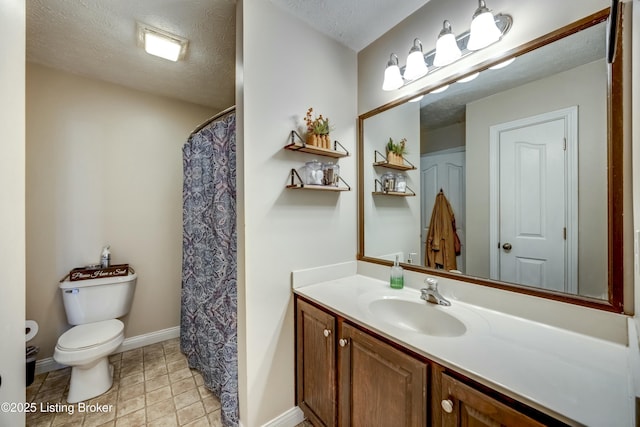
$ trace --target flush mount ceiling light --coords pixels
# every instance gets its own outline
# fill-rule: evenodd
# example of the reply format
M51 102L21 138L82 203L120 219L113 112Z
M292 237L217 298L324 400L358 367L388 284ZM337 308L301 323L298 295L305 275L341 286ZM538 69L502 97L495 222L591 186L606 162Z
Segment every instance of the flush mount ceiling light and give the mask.
M175 62L185 57L188 44L188 40L160 29L149 26L145 24L138 23L138 44L143 47L147 53Z
M491 11L487 8L484 0L479 0L479 6L473 15L471 29L457 37L453 34L451 23L447 20L443 20L443 27L436 42L436 49L422 55L422 42L416 38L410 51L405 67L399 67L398 58L393 52L386 68L383 83L383 90L389 91L398 89L438 69L453 63L462 58L488 46L500 40L511 28L513 21L511 15L501 14L493 15Z

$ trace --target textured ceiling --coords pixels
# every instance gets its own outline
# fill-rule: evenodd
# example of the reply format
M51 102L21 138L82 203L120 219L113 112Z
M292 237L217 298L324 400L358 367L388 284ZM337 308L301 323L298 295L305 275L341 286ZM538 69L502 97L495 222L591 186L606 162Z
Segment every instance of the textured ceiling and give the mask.
M118 84L139 90L178 99L221 110L234 104L235 90L235 0L27 0L27 61ZM137 46L136 22L147 24L189 39L189 48L185 60L176 63L146 54L143 49Z
M428 0L292 0L270 0L275 4L283 9L287 10L312 27L321 32L328 35L341 43L357 52L367 46L429 1Z
M178 99L221 110L235 104L235 0L27 0L27 61L121 85L142 91ZM358 52L429 0L271 0L275 5L288 11L314 28ZM137 44L136 26L138 21L189 39L189 49L185 60L175 63L146 54Z

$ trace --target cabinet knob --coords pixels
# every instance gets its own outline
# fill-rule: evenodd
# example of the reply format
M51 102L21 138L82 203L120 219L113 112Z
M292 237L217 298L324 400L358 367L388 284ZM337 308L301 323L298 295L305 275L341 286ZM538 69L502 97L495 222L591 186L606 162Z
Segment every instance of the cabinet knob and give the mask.
M329 337L331 333L331 330L327 329L324 329L323 333L325 337Z
M348 345L348 341L349 343L348 339L340 339L339 342L339 346L342 347L346 347L344 346Z
M452 413L453 411L453 403L450 399L446 399L441 401L441 405L443 409L446 413Z

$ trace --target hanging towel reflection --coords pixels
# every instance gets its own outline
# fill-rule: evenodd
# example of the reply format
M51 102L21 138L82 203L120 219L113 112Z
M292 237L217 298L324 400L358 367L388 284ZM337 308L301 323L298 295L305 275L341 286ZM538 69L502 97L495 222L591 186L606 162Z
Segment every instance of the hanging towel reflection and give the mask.
M430 221L426 240L425 255L425 266L432 268L449 270L457 270L456 255L460 255L461 247L459 238L456 232L455 218L453 210L442 189L436 197Z

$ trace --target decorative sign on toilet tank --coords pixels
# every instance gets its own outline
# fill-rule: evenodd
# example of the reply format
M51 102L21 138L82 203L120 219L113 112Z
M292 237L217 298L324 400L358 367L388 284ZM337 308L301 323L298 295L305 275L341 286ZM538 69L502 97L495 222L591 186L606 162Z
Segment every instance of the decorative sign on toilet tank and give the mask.
M119 264L104 268L100 267L82 267L71 270L69 274L70 281L75 281L93 279L123 276L128 275L129 265L127 264Z

